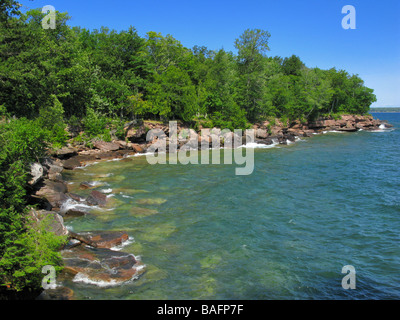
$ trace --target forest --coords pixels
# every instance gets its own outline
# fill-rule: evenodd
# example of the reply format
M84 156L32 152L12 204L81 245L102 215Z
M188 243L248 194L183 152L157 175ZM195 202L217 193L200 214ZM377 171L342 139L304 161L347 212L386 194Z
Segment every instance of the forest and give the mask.
M66 126L81 126L85 133L84 140L98 137L110 140L110 127L123 139L123 123L138 119L165 121L180 120L195 128L198 126L243 129L263 120L278 118L285 122L296 120L306 121L322 116L340 114L366 114L376 97L359 76L350 74L344 70L308 68L296 54L289 57L268 56L270 34L267 30L247 29L234 41L236 52L228 52L223 49L209 49L203 46L187 48L172 36L150 31L142 38L133 26L123 31L116 31L103 26L100 31L68 26L69 17L67 13L56 12L56 29L44 29L41 24L45 15L38 9L22 13L16 0L5 0L0 3L0 258L0 291L5 288L18 291L40 287L41 267L47 264L60 265L60 257L56 252L63 240L48 233L42 225L34 228L29 221L27 199L30 164L43 158L48 147L56 148L65 145L68 138Z

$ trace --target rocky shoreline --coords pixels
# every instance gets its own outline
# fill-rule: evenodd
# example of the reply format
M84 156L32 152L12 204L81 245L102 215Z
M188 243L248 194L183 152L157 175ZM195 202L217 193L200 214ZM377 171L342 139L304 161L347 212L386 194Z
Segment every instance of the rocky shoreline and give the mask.
M117 285L138 278L146 269L142 262L132 254L114 250L115 246L120 246L130 240L128 234L122 230L113 232L96 231L77 234L68 230L64 224L64 219L85 215L86 211L74 206L65 205L71 202L78 203L90 207L97 206L101 207L107 205L108 199L107 195L95 190L91 190L90 195L86 197L70 192L67 182L63 178L63 172L88 165L95 162L114 159L120 159L137 154L143 154L154 143L160 139L167 139L167 146L170 140L166 135L162 136L158 135L148 142L146 138L148 130L158 130L168 135L169 130L168 125L155 122L131 123L125 127L126 141L114 140L112 142L94 141L91 149L81 145L70 145L54 152L41 163L32 164L31 171L32 179L30 183L30 205L38 205L39 210L31 209L30 216L36 220L40 220L47 216L52 216L53 222L50 227L54 234L68 236L68 243L61 250L65 269L56 281L84 277L86 282L93 284ZM308 137L327 131L354 132L361 130L370 131L392 127L387 122L375 119L371 116L361 116L343 115L340 119L326 118L321 118L313 122L303 123L296 121L289 124L284 124L277 119L272 123L266 121L253 126L255 142L259 144L271 145L275 143L284 144L296 141L297 138ZM38 299L74 299L72 290L63 286L59 286L55 289L49 289L42 292ZM205 144L212 147L212 135L217 135L223 147L225 137L218 128L205 130L210 135L199 135L196 142L198 149ZM181 137L179 141L178 149L183 149L188 140ZM178 125L178 134L184 131L195 131L182 125ZM80 189L93 189L92 185L88 182L81 184ZM246 133L243 134L242 143L246 144Z

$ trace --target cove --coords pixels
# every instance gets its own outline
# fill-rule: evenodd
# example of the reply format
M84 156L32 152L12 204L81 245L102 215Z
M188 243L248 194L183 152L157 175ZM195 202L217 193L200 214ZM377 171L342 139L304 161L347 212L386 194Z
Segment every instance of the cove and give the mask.
M103 287L76 281L67 282L79 299L294 299L398 299L400 294L396 284L400 260L398 231L400 227L400 174L398 166L400 137L398 129L400 122L399 114L378 115L394 125L394 130L382 132L328 133L302 140L290 145L264 149L255 149L255 166L253 174L246 176L234 176L230 165L150 165L143 156L124 159L120 161L105 162L63 173L72 186L86 180L103 182L96 189L111 189L112 208L95 209L87 215L66 222L67 227L75 232L84 232L96 230L125 230L132 240L123 250L141 257L146 271L137 279L120 286ZM357 290L342 289L342 268L346 265L353 265L357 271ZM150 215L135 215L131 210L137 207L153 211Z

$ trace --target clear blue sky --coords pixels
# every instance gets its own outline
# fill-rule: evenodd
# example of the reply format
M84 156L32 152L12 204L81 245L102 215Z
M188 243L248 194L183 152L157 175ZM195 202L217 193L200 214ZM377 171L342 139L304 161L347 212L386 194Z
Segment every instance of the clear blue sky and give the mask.
M267 30L271 33L269 55L286 57L296 53L309 67L345 69L352 74L359 74L368 87L374 88L378 101L374 106L400 106L400 0L248 0L244 1L230 0L197 1L189 0L128 0L118 1L94 0L19 0L27 8L37 8L52 4L57 11L68 12L72 18L69 23L72 26L79 26L93 30L105 26L119 31L128 29L132 24L143 37L149 30L172 35L189 49L195 45L205 46L211 49L223 49L235 52L234 41L246 28L257 28ZM353 5L356 10L356 30L344 30L341 23L344 16L341 8L346 5Z

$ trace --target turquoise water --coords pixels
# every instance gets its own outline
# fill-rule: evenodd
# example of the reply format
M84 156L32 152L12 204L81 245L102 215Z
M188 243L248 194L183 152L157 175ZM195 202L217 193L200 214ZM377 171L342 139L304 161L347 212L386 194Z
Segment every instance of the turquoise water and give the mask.
M120 161L106 162L80 169L66 175L73 189L82 181L97 181L104 183L96 188L113 194L109 208L94 211L92 215L67 221L67 225L76 232L99 230L126 230L133 240L122 250L138 255L148 270L138 279L116 287L103 287L77 282L68 283L79 299L361 299L400 299L400 293L400 147L400 114L374 114L375 118L386 119L395 126L394 130L382 132L330 133L306 138L291 145L265 149L255 149L255 169L251 176L234 176L234 165L149 165L144 157L135 157ZM344 290L340 284L344 276L341 272L344 265L353 265L356 270L356 290Z

